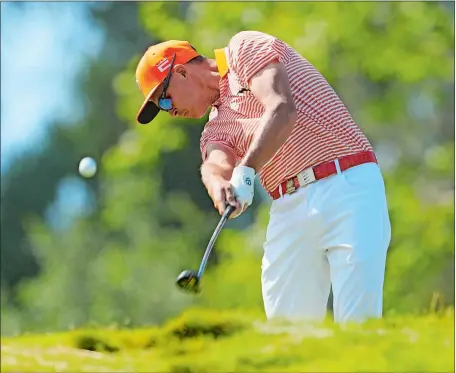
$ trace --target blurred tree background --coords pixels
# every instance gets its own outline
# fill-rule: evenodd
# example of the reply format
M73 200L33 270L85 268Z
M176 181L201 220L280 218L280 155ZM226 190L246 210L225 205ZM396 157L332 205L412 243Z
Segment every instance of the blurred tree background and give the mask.
M180 120L161 114L153 125L141 126L135 122L136 113L143 99L134 79L136 63L149 44L169 39L189 40L202 54L212 58L214 48L223 47L236 32L252 29L275 35L294 47L321 71L342 99L375 148L385 177L393 231L385 283L385 314L427 312L436 301L447 306L454 304L454 130L454 2L336 2L332 3L262 2L114 2L97 4L90 8L91 17L106 34L99 58L91 60L78 80L78 93L84 105L84 114L78 124L54 123L41 150L22 154L2 177L2 230L1 239L2 333L64 329L90 323L103 324L139 325L160 323L193 304L213 308L262 308L260 285L260 261L270 199L259 186L252 207L238 219L231 221L218 242L204 282L205 292L197 300L180 293L174 287L175 276L184 268L196 268L218 218L199 178L199 139L205 120ZM63 182L76 177L77 163L86 154L93 154L99 162L99 172L94 179L82 181L91 193L87 212L63 226L56 226L47 217Z

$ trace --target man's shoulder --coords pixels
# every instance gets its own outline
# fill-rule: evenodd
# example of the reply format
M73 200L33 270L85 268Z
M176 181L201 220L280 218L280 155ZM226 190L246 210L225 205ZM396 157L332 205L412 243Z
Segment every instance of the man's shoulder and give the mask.
M237 33L232 36L228 43L228 46L230 49L237 48L242 45L243 42L247 41L260 40L264 40L266 39L273 40L277 38L271 35L260 31L252 30L245 30Z
M239 73L239 69L245 68L244 64L251 64L260 50L268 47L274 44L276 38L268 34L259 31L249 30L247 31L241 31L232 36L225 49L226 55L228 59L228 65L232 71Z
M244 30L237 33L232 36L231 40L236 39L242 39L254 37L275 37L271 35L257 30Z

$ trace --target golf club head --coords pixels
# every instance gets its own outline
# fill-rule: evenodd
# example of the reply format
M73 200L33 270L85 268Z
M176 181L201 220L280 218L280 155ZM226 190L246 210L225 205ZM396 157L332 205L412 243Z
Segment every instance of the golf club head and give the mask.
M199 283L199 279L197 273L193 271L189 270L185 270L177 277L176 284L179 288L187 292L197 294L200 292Z

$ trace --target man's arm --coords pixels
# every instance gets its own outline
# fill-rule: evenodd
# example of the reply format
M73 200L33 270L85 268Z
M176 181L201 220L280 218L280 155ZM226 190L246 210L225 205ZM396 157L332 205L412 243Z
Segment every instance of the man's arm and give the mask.
M237 206L232 185L230 184L230 180L234 168L236 164L236 156L228 149L220 144L209 143L207 146L207 158L201 167L201 174L202 180L208 192L220 214L222 214L226 206L225 201L235 206Z
M206 184L206 181L210 181L210 178L215 176L225 178L223 179L229 180L233 169L235 167L236 161L235 155L228 149L221 145L213 143L209 143L206 148L207 157L201 167L201 173L204 184Z
M285 142L291 133L297 119L296 109L288 79L288 75L284 66L281 62L274 62L269 64L253 76L250 83L250 90L263 105L265 110L251 144L244 157L241 161L239 165L253 168L257 173L267 163Z

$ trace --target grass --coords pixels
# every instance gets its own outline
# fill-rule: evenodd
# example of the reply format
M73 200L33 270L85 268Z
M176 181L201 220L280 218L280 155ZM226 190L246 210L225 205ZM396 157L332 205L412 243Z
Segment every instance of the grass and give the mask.
M2 372L127 372L184 372L322 372L364 371L375 372L397 371L406 372L454 372L454 311L417 317L397 317L368 322L363 325L350 325L343 328L328 321L321 324L289 325L285 323L267 323L260 318L241 312L214 312L193 309L159 328L131 329L88 329L41 335L26 335L2 338L1 363Z

